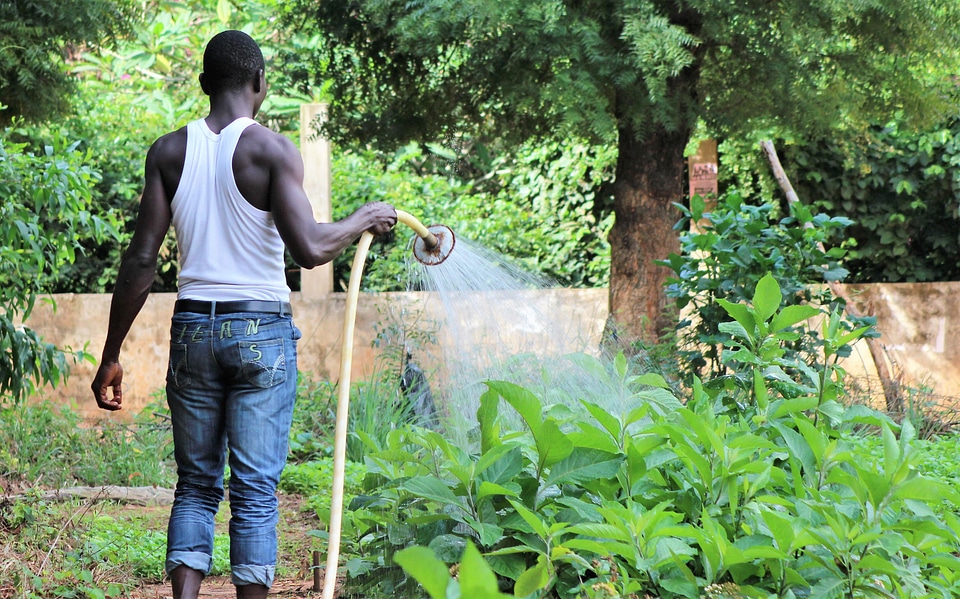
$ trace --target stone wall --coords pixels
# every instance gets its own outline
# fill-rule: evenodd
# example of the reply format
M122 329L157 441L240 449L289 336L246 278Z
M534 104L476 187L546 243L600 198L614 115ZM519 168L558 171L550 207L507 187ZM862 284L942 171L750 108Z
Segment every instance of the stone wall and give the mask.
M896 284L850 286L846 288L864 313L876 315L889 367L903 385L928 386L934 396L949 404L952 398L960 398L960 343L960 283ZM175 298L175 294L151 294L124 343L121 361L124 367L124 411L110 417L129 418L150 401L163 386L167 361L169 320ZM303 335L299 347L300 370L317 379L337 380L340 368L345 294L333 292L320 299L305 299L297 292L292 297L295 320ZM53 296L54 304L40 302L27 323L51 343L85 349L99 359L106 330L111 297L107 295L70 294ZM414 313L419 320L429 321L437 307L425 293L387 293L383 294L361 294L358 304L351 375L355 382L372 373L377 350L373 340L384 323ZM543 303L544 309L560 313L560 320L580 323L589 343L597 345L607 314L607 293L606 289L578 290L565 289L533 292L524 301L531 304ZM97 408L89 387L96 365L84 363L75 366L67 385L43 390L43 396L60 403L75 406L86 418L104 416ZM876 397L881 391L869 352L862 342L843 366L858 379L860 389ZM500 331L514 337L519 347L523 347L524 330L520 326L514 331Z

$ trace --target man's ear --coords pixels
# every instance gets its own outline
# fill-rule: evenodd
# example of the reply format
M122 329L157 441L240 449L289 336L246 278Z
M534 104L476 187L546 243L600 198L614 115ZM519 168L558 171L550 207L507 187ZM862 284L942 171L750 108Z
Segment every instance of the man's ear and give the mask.
M254 80L254 92L258 94L261 92L262 84L264 81L264 69L259 69Z
M201 88L205 95L210 95L210 91L206 83L206 78L204 73L200 73L198 78Z

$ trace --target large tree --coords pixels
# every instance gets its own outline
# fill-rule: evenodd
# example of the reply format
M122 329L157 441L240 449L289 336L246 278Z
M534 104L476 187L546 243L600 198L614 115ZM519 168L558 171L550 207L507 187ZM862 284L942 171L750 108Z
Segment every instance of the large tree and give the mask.
M315 29L323 38L320 61L332 83L331 121L326 131L336 139L393 143L411 139L440 140L456 131L491 127L507 139L526 140L537 136L586 135L616 143L619 151L614 190L615 224L611 232L610 310L628 337L654 338L669 322L663 285L669 271L654 264L679 247L673 228L678 216L672 205L684 197L684 151L698 122L720 135L773 127L795 132L821 132L902 112L918 118L935 115L947 105L949 81L931 77L930 66L952 61L960 36L960 3L952 0L587 0L295 0L285 5L287 20L301 32Z
M69 106L69 96L75 88L75 79L69 75L64 67L64 61L85 48L110 42L118 35L128 32L136 21L138 1L130 0L0 0L0 106L0 124L8 122L16 115L36 120L55 116Z

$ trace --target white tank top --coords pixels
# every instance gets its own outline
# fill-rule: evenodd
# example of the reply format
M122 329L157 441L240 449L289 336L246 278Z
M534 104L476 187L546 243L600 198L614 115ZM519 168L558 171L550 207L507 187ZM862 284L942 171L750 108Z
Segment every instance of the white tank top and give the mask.
M239 118L215 135L202 118L187 124L187 145L183 173L171 204L172 218L179 254L178 298L214 301L247 300L289 301L290 291L284 276L284 246L270 212L257 209L242 196L236 184L232 166L234 152L241 134L249 125L259 126L251 118Z

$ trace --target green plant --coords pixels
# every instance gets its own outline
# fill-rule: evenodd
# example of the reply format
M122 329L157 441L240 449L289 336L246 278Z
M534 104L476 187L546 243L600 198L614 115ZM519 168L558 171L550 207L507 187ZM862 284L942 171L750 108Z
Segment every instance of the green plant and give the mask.
M382 451L367 455L366 492L351 503L354 538L366 559L365 567L352 573L359 581L388 580L394 597L411 588L392 565L393 555L412 545L427 547L445 564L456 564L469 544L476 545L504 588L526 597L630 596L645 593L663 598L711 596L791 597L950 596L960 590L960 561L955 557L960 520L950 512L935 513L942 500L960 501L955 488L917 473L920 456L913 448L916 433L908 421L899 427L883 414L861 406L844 407L834 397L844 375L832 358L864 331L844 331L828 316L822 329L821 359L809 367L783 350L788 327L816 312L812 307L782 306L780 285L770 276L761 278L746 303L721 302L734 320L723 323L732 340L723 356L733 374L716 385L694 379L686 402L679 402L660 376L634 373L621 355L609 368L592 357L594 371L618 382L628 401L620 411L612 410L608 382L600 382L601 398L580 398L579 407L546 402L528 389L491 380L478 409L477 450L453 445L437 432L418 429L393 431ZM865 426L882 432L883 460L868 459L849 438ZM512 426L501 405L519 414L522 426Z
M87 522L84 531L83 551L91 560L128 568L134 576L144 579L158 581L165 577L164 564L166 552L166 532L162 530L143 530L138 522L121 520L107 515L102 515ZM229 536L217 533L214 539L213 561L211 575L221 575L230 571Z
M99 176L89 165L90 156L76 151L77 144L58 136L53 137L39 155L28 153L23 144L12 144L8 141L9 129L0 132L0 216L0 402L11 400L17 402L44 384L56 385L68 375L70 352L74 360L91 359L86 352L60 349L42 341L36 333L23 324L27 321L39 294L46 289L59 268L74 261L81 251L80 239L88 235L93 239L104 240L116 234L110 222L94 214L91 187Z
M67 111L70 93L76 88L76 82L66 71L63 63L67 57L86 45L108 46L118 38L130 32L139 17L138 4L130 0L107 2L96 0L82 0L74 3L69 11L62 10L63 6L54 0L25 0L16 2L4 2L0 7L0 124L7 124L17 115L35 119L48 118Z
M747 203L735 190L723 195L710 207L698 195L692 199L689 208L679 206L684 217L676 226L680 230L681 252L660 263L674 271L666 293L675 300L681 316L678 326L678 341L683 371L688 381L692 375L710 380L725 373L727 367L720 351L730 342L730 334L719 326L728 318L725 302L737 303L747 301L761 278L769 274L776 278L782 306L839 306L841 319L836 325L849 329L872 323L869 319L852 320L842 312L844 302L832 294L825 284L842 280L848 274L841 264L844 253L840 247L823 250L823 244L837 238L850 221L844 218L812 214L808 208L792 203L790 216L774 219L775 205L765 202L755 206ZM808 362L818 359L822 342L816 331L797 332L793 327L801 318L777 340L787 354ZM781 305L768 307L778 311Z
M499 591L496 577L473 544L468 543L456 569L457 575L451 576L451 569L428 549L421 547L411 547L397 553L395 559L428 593L431 599L446 599L451 596L475 599L505 599L512 596L504 594Z
M172 440L168 424L161 413L157 417L150 409L136 417L133 423L105 422L97 426L82 427L79 415L73 410L47 402L23 403L0 406L0 477L18 484L41 484L55 488L72 485L170 486L174 476L172 464Z

